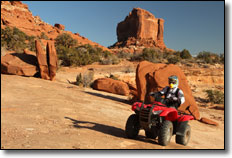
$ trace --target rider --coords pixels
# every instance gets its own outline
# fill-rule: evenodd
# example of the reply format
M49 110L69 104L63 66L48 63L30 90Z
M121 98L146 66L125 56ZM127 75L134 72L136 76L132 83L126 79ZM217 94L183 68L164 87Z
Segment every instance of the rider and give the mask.
M169 84L169 86L167 86L160 91L155 93L153 92L150 93L151 96L158 97L156 96L162 97L160 96L165 95L165 104L169 107L173 107L177 109L180 105L184 103L185 101L184 95L182 90L178 88L179 80L178 82L178 77L176 76L171 76L168 78Z

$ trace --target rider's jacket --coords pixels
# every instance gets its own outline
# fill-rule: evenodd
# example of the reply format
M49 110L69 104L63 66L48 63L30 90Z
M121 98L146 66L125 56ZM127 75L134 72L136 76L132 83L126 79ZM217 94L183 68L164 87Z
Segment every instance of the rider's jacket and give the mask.
M163 95L165 95L165 98L168 99L172 97L172 98L177 97L180 101L179 105L177 106L179 106L185 102L185 99L184 94L182 90L176 87L172 88L171 88L168 86L167 86L161 90L160 93Z

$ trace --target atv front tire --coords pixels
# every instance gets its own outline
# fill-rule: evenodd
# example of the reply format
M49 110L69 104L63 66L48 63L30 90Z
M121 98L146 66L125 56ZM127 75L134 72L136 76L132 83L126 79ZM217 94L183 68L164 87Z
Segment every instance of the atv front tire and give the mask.
M185 125L181 128L179 132L182 134L180 135L176 135L176 143L181 144L186 146L188 143L190 139L191 133L191 129L189 125L187 124Z
M170 141L173 134L173 125L171 121L169 121L165 120L162 125L159 132L158 138L158 142L159 144L164 146L168 145Z
M151 131L145 130L145 134L147 138L149 138L156 139L157 135L157 129L152 127Z
M126 124L126 128L125 132L127 137L133 139L135 139L138 135L140 129L139 120L139 116L135 114L131 114L133 115L130 115L128 119Z

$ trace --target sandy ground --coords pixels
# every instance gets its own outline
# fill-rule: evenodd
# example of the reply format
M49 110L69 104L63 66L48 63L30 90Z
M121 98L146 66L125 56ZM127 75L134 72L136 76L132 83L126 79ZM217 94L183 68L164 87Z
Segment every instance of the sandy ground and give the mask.
M215 126L207 125L195 120L190 122L192 134L189 144L186 146L179 145L175 143L175 136L173 136L170 144L165 147L158 145L157 140L147 139L144 134L144 131L140 131L138 139L134 140L126 138L124 130L127 119L133 112L130 105L126 103L127 97L93 90L89 88L82 88L65 82L64 75L57 73L57 80L53 82L31 77L23 77L11 75L5 75L1 74L1 149L224 149L224 110L209 109L200 107L201 116L209 118L219 123L219 126Z

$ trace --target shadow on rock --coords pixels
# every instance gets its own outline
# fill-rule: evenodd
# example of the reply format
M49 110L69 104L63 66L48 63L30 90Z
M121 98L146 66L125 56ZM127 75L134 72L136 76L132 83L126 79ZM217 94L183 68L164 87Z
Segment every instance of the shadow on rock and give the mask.
M19 59L28 64L32 65L37 66L38 64L36 56L30 54L20 53L12 53L11 55L18 57Z
M64 118L67 119L68 119L72 121L73 125L73 127L78 128L84 128L97 131L106 134L118 137L125 138L125 134L124 130L123 130L119 128L107 125L97 123L93 122L85 121L80 121L67 117Z
M122 138L128 139L129 140L140 141L153 144L158 144L156 140L148 138L142 135L137 135L139 136L135 139L131 139L127 138L124 130L116 127L111 126L98 123L86 121L79 121L69 117L65 117L63 118L68 119L72 121L73 125L73 127L78 128L84 128L97 131L106 134L117 137Z

